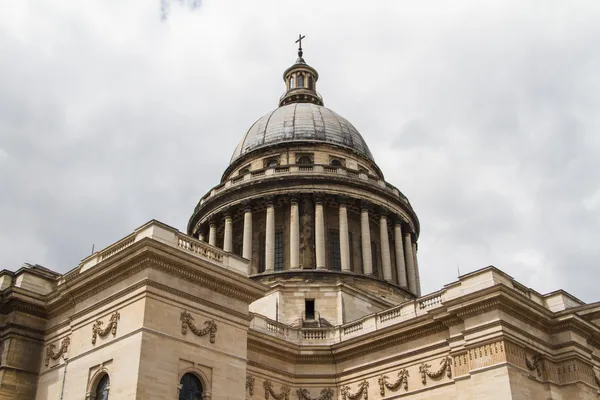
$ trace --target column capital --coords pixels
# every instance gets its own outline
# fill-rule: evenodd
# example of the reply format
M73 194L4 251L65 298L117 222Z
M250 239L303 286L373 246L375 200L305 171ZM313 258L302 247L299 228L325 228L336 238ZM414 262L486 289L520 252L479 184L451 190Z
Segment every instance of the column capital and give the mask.
M267 206L274 206L275 198L275 196L271 195L267 196L265 196L264 199Z
M366 210L372 212L373 212L374 208L374 204L371 202L367 200L361 200L360 202L360 206L361 210Z
M326 194L321 192L317 192L312 194L313 201L316 203L323 203L326 196Z
M244 211L252 211L252 203L254 203L250 200L245 200L240 203L240 204Z
M389 218L391 214L390 211L386 208L381 206L377 206L376 205L375 210L379 215L380 217L382 216L387 218L388 220Z
M351 199L347 196L343 195L339 195L335 197L338 204L342 205L347 205L350 200Z

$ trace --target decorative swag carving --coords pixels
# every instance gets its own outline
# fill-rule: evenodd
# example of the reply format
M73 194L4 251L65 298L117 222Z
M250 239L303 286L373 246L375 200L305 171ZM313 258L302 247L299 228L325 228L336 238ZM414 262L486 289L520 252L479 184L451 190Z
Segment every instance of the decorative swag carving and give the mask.
M209 334L210 343L215 343L216 334L217 330L217 326L214 320L208 320L203 323L207 326L201 330L197 328L194 323L194 319L191 314L184 310L181 314L180 319L182 323L181 332L183 334L187 334L188 327L196 336L203 336Z
M281 385L281 392L277 395L273 390L273 386L270 380L266 380L262 383L265 390L265 399L268 400L272 396L274 400L289 400L289 396L291 389L288 385Z
M298 397L299 399L308 400L331 400L333 397L334 393L333 389L329 388L325 388L321 390L320 395L319 397L315 398L311 397L310 394L307 389L303 389L301 388L297 390Z
M252 375L248 374L247 373L246 380L246 390L247 388L251 397L254 393L254 387L255 379Z
M364 400L368 400L368 391L369 385L368 381L364 380L358 384L358 388L359 388L357 392L353 394L350 393L350 387L346 385L341 388L341 391L343 400L349 399L350 400L358 400L362 396Z
M526 356L525 359L527 368L531 371L536 371L538 377L541 376L541 372L543 357L539 354L534 354L532 357L531 362Z
M403 367L398 373L398 380L393 383L388 383L388 376L382 374L379 378L378 381L380 388L380 393L382 397L385 396L385 390L386 388L390 390L395 391L402 385L404 390L408 390L408 381L409 373L407 369Z
M440 362L440 367L437 371L433 372L430 371L431 365L426 363L422 363L419 368L419 371L421 375L423 385L425 385L427 381L427 377L432 379L436 379L440 378L445 371L448 378L450 379L452 378L451 365L452 361L451 357L444 357Z
M103 322L101 320L97 320L93 326L92 343L94 345L96 344L97 336L106 337L110 332L115 337L117 330L117 325L120 318L120 314L119 311L115 311L111 316L109 322L106 327L102 329Z
M70 338L66 337L62 342L58 351L55 354L54 350L56 346L55 344L51 344L47 347L46 352L45 364L46 368L49 365L50 359L55 360L64 355L67 351L70 344Z

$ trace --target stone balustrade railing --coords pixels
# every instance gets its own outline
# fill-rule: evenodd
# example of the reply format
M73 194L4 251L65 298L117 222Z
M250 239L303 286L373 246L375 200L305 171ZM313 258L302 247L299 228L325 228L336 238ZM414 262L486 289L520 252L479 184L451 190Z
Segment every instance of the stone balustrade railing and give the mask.
M406 204L410 205L408 199L394 186L376 176L343 167L335 167L328 165L315 164L313 165L293 165L277 166L256 170L250 171L243 175L232 177L228 180L216 186L209 192L201 198L198 206L202 205L206 201L228 188L245 182L270 176L314 174L321 174L337 176L344 176L361 180L368 183L374 184L398 197Z
M172 247L180 249L196 257L207 260L248 277L248 271L249 261L220 249L205 242L200 241L160 222L152 220L121 240L100 251L93 254L83 260L77 269L67 274L68 277L72 277L76 274L83 272L93 267L97 264L113 257L128 247L145 238L150 238Z
M525 287L511 277L492 266L461 276L458 281L445 286L444 289L379 312L367 315L357 320L337 326L328 328L309 329L295 328L269 319L259 314L253 314L251 329L279 337L291 342L329 345L371 332L421 316L444 306L445 301L497 285L504 285L514 290L517 296L526 294L527 298L554 311L559 311L567 308L580 306L584 303L562 291L553 292L546 295L541 295Z

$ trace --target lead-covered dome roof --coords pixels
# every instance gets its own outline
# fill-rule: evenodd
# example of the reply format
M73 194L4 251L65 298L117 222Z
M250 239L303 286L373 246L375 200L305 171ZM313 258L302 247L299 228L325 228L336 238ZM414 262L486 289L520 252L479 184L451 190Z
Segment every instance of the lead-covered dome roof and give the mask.
M278 108L260 118L252 125L236 148L231 159L232 163L240 157L252 151L265 147L283 143L326 143L344 147L357 153L375 162L373 157L366 143L356 128L347 120L333 111L323 106L309 103L292 103Z

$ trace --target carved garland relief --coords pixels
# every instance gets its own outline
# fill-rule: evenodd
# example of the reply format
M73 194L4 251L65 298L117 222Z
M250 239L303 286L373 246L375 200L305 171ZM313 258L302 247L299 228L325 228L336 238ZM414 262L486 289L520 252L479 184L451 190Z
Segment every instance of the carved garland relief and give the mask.
M110 332L114 336L116 335L118 322L120 318L120 314L119 311L115 311L111 316L108 325L103 329L102 327L103 323L101 320L97 320L93 325L93 332L91 341L94 346L96 344L97 336L100 336L101 338L106 337Z
M70 344L70 338L66 337L62 342L58 351L59 352L54 352L54 350L56 346L55 344L51 344L47 347L46 352L45 364L46 368L49 365L50 359L55 360L64 355L67 351Z
M431 365L426 363L422 363L419 368L419 371L421 375L423 385L426 385L427 381L427 377L434 379L438 379L446 372L447 377L451 380L452 376L451 367L452 361L451 357L444 357L440 362L440 366L438 370L434 372L430 372Z
M329 388L325 388L321 390L320 395L319 397L314 398L310 396L310 394L307 389L303 389L301 388L297 390L298 397L299 399L308 400L331 400L333 397L334 393L333 389Z
M248 389L250 396L253 396L254 392L254 387L255 379L252 375L248 374L247 373L246 380L246 389Z
M355 394L350 393L350 387L346 385L341 388L341 392L343 400L358 400L362 396L364 400L368 400L368 392L369 384L367 380L363 380L358 386L358 390Z
M210 343L215 343L217 328L217 326L214 320L208 320L203 323L207 326L202 329L197 328L194 323L194 319L191 314L186 311L183 311L180 316L181 324L181 334L187 334L188 328L197 336L203 336L209 334L209 339Z
M407 369L403 367L398 373L398 377L397 381L393 383L389 383L388 380L389 379L387 375L381 375L378 380L380 388L380 393L383 398L385 395L385 389L395 391L403 385L404 390L408 390L408 381L409 373Z
M272 383L268 380L263 381L263 386L265 390L265 400L269 400L270 396L272 396L274 400L289 400L289 396L291 388L285 384L281 386L279 395L274 392Z

